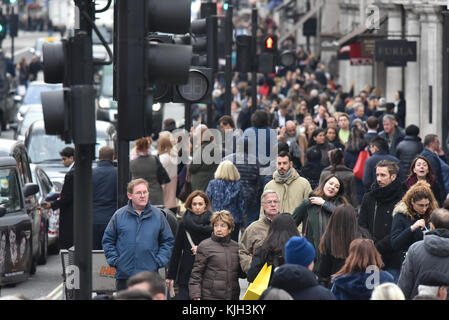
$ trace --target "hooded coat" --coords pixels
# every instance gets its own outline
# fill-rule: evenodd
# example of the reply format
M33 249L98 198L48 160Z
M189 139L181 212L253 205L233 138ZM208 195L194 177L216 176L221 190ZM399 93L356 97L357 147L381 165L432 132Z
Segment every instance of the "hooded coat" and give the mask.
M278 175L277 170L273 175L273 180L267 183L263 191L270 190L276 191L280 197L280 208L279 212L284 213L292 213L295 209L302 201L308 197L312 190L309 181L299 175L296 170L292 167L291 169L293 170L291 177L284 183L276 176ZM262 207L260 210L260 217L265 216Z
M406 299L413 299L418 293L419 280L423 272L433 270L448 274L449 274L449 230L441 228L426 232L424 236L424 240L417 242L410 246L405 259L399 278L398 285L402 290Z
M370 300L374 287L373 283L376 279L373 273L368 272L364 273L360 272L354 272L356 273L347 274L339 276L335 278L331 291L335 296L339 300ZM378 279L379 280L378 285L386 282L394 282L394 278L390 273L381 270L378 274L379 278ZM368 284L373 284L372 287Z
M412 244L423 239L423 230L419 228L413 232L412 232L410 227L417 221L422 218L415 215L413 219L406 215L408 209L406 204L402 201L398 203L393 212L393 218L390 237L393 250L397 251L397 253L401 255L401 264L405 257L406 252ZM429 223L426 223L426 228L429 229L430 228Z
M292 296L294 300L335 300L335 296L326 288L318 284L318 282L314 273L308 269L302 266L293 264L285 264L277 268L272 277L271 282L271 287L282 289L288 292Z
M397 251L392 248L390 240L390 235L393 217L392 214L396 204L400 202L406 190L397 178L386 187L379 187L376 181L370 192L366 193L363 199L359 212L358 222L361 227L366 229L370 234L374 241L376 248L380 253L385 264L386 268L400 269L401 258Z

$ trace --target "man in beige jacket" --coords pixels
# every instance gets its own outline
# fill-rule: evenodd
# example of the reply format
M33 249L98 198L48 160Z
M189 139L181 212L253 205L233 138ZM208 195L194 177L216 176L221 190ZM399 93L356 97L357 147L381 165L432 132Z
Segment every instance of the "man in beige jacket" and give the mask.
M264 215L254 222L247 228L246 228L241 237L239 243L239 255L241 268L246 274L250 267L252 258L255 251L265 239L272 221L279 213L279 196L276 191L270 190L265 190L261 197L261 207L264 213Z
M279 194L280 200L280 204L279 211L282 213L288 213L292 214L295 208L305 199L307 199L312 191L309 181L299 175L293 166L291 155L285 151L279 153L277 160L277 169L273 175L273 180L267 183L264 190L274 190ZM264 213L261 207L260 217L263 217Z

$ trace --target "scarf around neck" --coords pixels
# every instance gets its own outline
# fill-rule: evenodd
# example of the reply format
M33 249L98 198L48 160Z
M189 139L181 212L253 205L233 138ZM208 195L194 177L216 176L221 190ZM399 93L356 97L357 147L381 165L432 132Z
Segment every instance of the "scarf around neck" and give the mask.
M285 183L292 177L293 173L293 169L292 167L283 175L281 175L278 170L276 170L275 175L275 181L279 183Z

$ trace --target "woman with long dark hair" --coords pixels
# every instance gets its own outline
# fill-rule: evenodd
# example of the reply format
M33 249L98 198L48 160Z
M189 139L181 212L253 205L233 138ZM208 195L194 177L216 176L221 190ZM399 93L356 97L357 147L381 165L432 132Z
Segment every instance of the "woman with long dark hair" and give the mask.
M302 233L310 243L312 243L317 253L321 237L324 233L334 209L341 204L348 204L347 200L344 196L344 188L343 183L336 175L330 175L320 183L318 187L310 194L309 198L304 200L293 212L293 217L298 227L302 222ZM317 254L315 267L316 271L319 263L319 254Z
M405 183L407 190L409 189L419 181L425 181L429 184L432 191L440 207L441 207L442 203L440 186L438 184L435 179L434 173L431 164L428 159L424 156L418 154L413 161L410 166L409 173Z
M351 241L362 236L367 237L358 226L357 218L357 214L354 208L350 205L340 205L335 210L330 219L326 229L320 241L319 247L319 251L321 255L321 261L318 272L318 275L320 283L327 287L330 287L330 276L340 270L349 254L349 248Z
M265 263L272 266L272 271L273 273L275 268L285 263L285 245L292 236L299 236L299 232L290 213L283 213L276 216L271 223L267 236L260 247L256 250L252 259L250 268L247 273L247 278L249 282L253 282Z
M177 300L190 300L188 284L195 258L197 247L201 242L211 236L213 229L210 224L210 220L212 215L211 208L211 203L207 195L202 190L195 190L187 198L185 204L186 210L179 225L171 258L166 278L166 283L168 287L173 286L176 280L179 291L176 297Z
M316 128L312 134L312 135L311 139L309 143L309 150L314 149L316 149L320 151L321 155L321 161L320 159L321 164L325 167L329 166L330 163L328 154L330 150L332 150L335 148L334 145L326 141L325 130L322 128Z
M357 193L356 179L352 170L344 165L344 152L340 149L335 149L330 152L329 158L330 162L330 166L325 168L322 172L320 178L320 182L328 176L328 175L333 174L339 177L343 182L345 192L345 196L355 208L358 206Z

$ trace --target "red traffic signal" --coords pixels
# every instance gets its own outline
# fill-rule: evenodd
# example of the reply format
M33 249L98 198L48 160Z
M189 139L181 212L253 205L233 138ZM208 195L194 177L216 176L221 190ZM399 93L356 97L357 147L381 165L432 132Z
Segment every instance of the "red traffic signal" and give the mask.
M264 39L262 51L265 52L276 52L277 50L277 36L275 35L266 35Z

